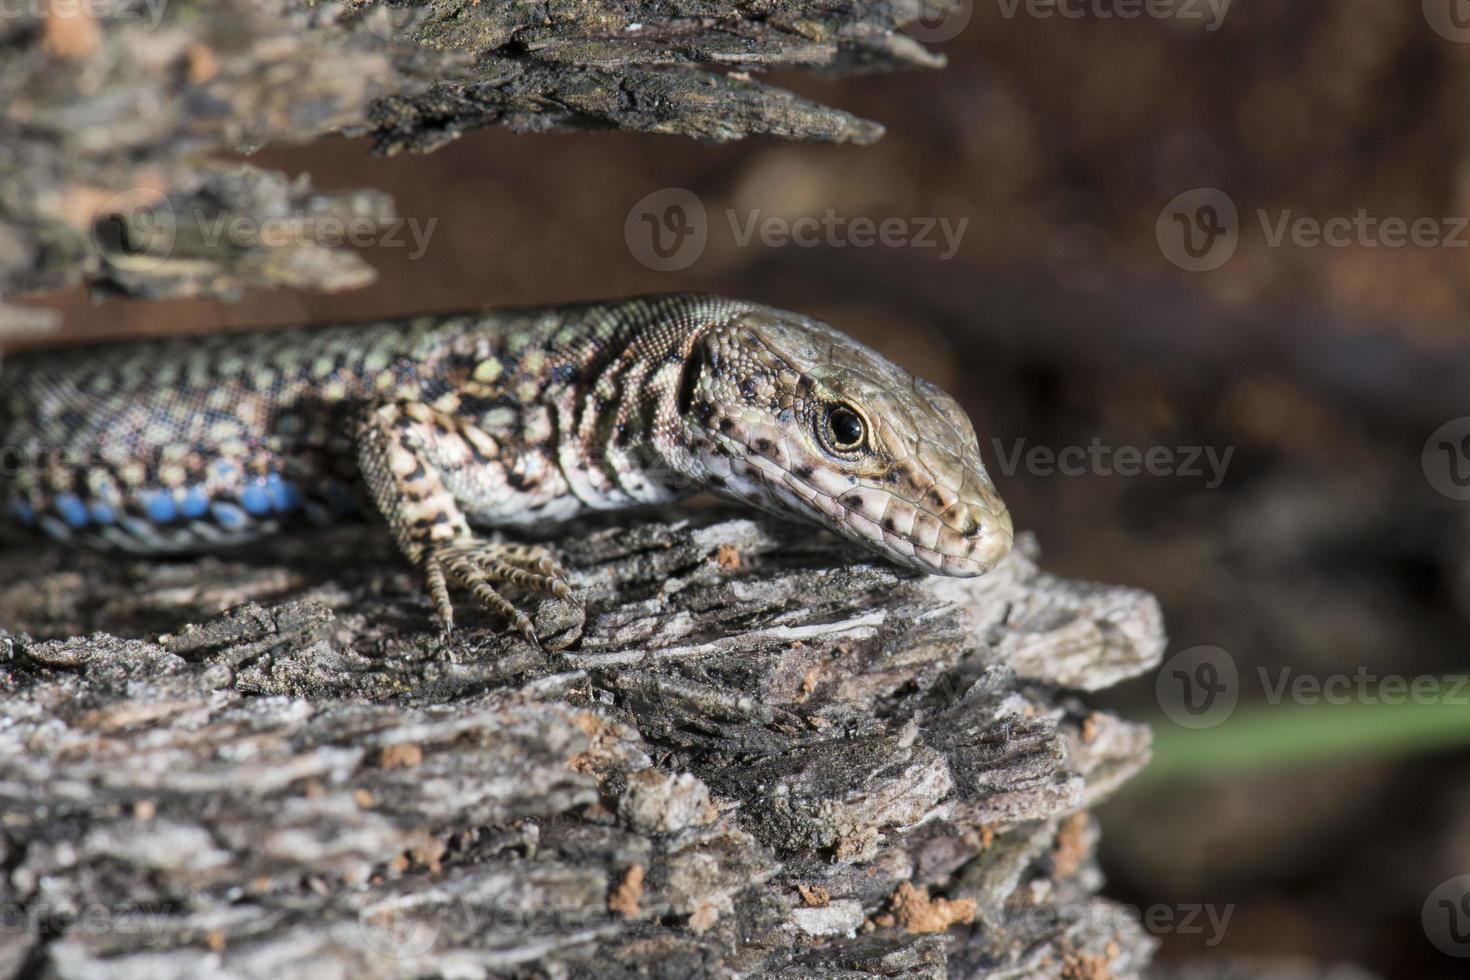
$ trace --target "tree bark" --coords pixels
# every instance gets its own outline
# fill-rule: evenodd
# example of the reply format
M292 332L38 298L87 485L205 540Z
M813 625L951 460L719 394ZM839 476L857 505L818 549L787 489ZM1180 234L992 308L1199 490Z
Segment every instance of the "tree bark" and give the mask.
M944 61L896 29L919 14L917 1L748 0L743 3L582 0L535 3L345 0L97 0L91 4L59 3L0 18L0 298L83 283L98 293L151 298L199 295L232 298L248 288L288 286L332 291L366 285L374 271L328 232L350 219L369 229L393 218L391 201L369 191L323 192L274 172L205 158L222 150L249 151L270 142L302 142L335 133L372 136L381 152L433 149L473 128L498 123L520 130L620 129L722 140L758 135L800 140L870 142L883 127L751 79L750 73L778 68L830 72L939 66ZM43 313L0 305L0 337L44 322ZM295 227L291 235L230 235L231 220L253 229Z
M587 598L585 616L556 599L537 606L538 627L559 641L537 650L462 599L459 631L441 637L419 583L379 531L347 529L197 561L128 562L50 552L0 555L0 693L0 904L0 974L33 977L536 976L1136 977L1151 945L1130 915L1100 898L1089 808L1145 764L1147 729L1087 708L1077 696L1153 666L1164 645L1158 607L1145 592L1065 581L1039 571L1030 541L988 576L967 581L910 574L809 530L696 507L681 521L580 522L555 538Z

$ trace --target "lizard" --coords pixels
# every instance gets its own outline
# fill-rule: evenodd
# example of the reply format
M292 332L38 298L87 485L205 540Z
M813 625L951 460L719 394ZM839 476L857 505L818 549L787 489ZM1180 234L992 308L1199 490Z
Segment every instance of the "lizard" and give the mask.
M662 503L702 490L827 528L911 570L960 577L981 575L1008 554L1013 538L1011 519L986 470L972 423L953 398L821 321L759 304L705 295L671 294L557 306L421 316L386 322L126 341L21 353L0 362L0 454L0 524L74 545L145 554L196 553L372 512L384 518L401 553L422 573L437 619L446 633L455 626L450 587L465 589L536 644L533 622L505 593L507 588L576 601L566 572L548 548L483 536L480 529L530 529L596 510Z

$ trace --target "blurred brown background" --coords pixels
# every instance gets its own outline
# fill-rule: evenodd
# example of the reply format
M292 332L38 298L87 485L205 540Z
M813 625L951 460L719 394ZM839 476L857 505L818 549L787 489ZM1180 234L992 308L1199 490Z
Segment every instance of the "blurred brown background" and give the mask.
M956 36L936 46L952 59L945 71L831 81L779 77L779 83L886 124L889 134L872 147L748 143L718 146L629 134L536 136L484 131L426 157L372 158L364 142L340 140L258 153L259 164L309 174L321 188L381 187L430 237L420 257L409 235L362 250L381 273L374 287L338 295L255 293L238 302L92 303L80 291L38 298L65 313L65 339L383 317L437 309L552 302L660 290L724 291L822 316L955 393L971 414L1018 526L1035 532L1046 566L1060 573L1133 584L1160 595L1176 651L1207 644L1225 649L1238 669L1240 706L1224 723L1195 731L1170 722L1150 677L1108 700L1122 711L1154 719L1175 766L1130 790L1102 815L1110 894L1143 907L1231 909L1224 931L1161 928L1161 967L1221 957L1358 963L1385 977L1466 976L1466 963L1435 950L1420 914L1438 884L1470 870L1470 702L1447 697L1385 716L1359 696L1333 710L1270 699L1261 675L1453 676L1467 669L1466 505L1437 491L1420 462L1431 432L1470 411L1470 232L1456 227L1470 212L1470 2L1449 0L1240 0L1218 21L1205 1L1181 0L1176 17L1119 17L1129 0L1076 0L1071 19L1024 0L977 0ZM739 245L727 218L824 216L966 222L957 255L945 260L939 248ZM1231 452L1218 487L1205 475L1065 475L999 463L1018 448L1084 446ZM624 234L631 207L664 187L692 190L707 214L708 245L687 269L661 273L642 264ZM1198 187L1222 190L1238 211L1236 252L1212 271L1188 272L1171 261L1169 202ZM1344 246L1270 239L1281 218L1355 218L1433 219L1444 243L1387 247L1357 231Z

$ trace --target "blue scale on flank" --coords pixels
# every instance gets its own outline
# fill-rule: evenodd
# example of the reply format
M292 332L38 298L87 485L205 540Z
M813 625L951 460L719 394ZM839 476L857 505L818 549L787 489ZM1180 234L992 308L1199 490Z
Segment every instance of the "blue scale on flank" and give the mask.
M10 519L23 526L28 527L34 526L37 520L37 516L33 507L28 501L17 499L7 504L5 512Z
M77 495L69 493L63 493L56 496L53 502L54 509L64 522L73 529L79 529L87 526L91 518L87 507Z
M185 489L177 503L179 513L187 519L196 519L204 516L209 510L209 497L202 485L194 485Z
M295 512L304 507L303 497L297 486L275 473L246 485L237 493L235 501L212 500L206 487L200 483L176 491L154 490L140 494L135 502L151 526L210 517L226 529L235 530L246 527L255 518ZM140 530L138 521L125 515L111 502L99 499L88 501L73 493L60 493L45 504L40 512L27 500L15 498L0 505L0 514L7 520L25 527L41 527L53 537L68 538L71 532L95 526L125 525L131 530ZM355 499L345 483L329 487L328 495L333 510L338 513L357 509Z
M300 493L296 485L284 480L277 474L272 473L265 479L265 487L273 508L277 513L287 513L295 511L301 507L302 501Z
M153 491L142 498L145 513L149 519L155 523L162 524L171 522L177 518L178 511L171 494L165 491Z
M292 512L301 506L301 496L296 486L275 474L246 483L237 493L234 500L213 499L205 485L196 484L174 491L155 490L141 495L138 500L149 521L155 524L167 524L182 520L195 520L208 517L227 530L238 530L248 526L253 518ZM58 511L64 520L76 527L72 517L84 517L85 508L65 507L58 503ZM225 475L227 466L216 469L220 475ZM99 516L98 523L111 523L115 517L104 522ZM233 466L228 467L228 472L237 472Z
M272 506L270 497L266 490L264 480L246 485L239 491L238 498L241 507L249 514L253 516L262 516L271 512Z
M286 481L279 474L270 473L265 478L256 480L242 488L238 495L238 502L245 512L253 516L264 516L270 514L285 514L297 510L301 505L301 495L295 484Z

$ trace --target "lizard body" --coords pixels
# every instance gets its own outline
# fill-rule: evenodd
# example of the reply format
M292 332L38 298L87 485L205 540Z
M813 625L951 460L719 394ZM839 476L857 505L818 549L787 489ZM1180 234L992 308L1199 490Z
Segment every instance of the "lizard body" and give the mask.
M440 621L451 628L450 583L466 588L534 639L529 620L496 589L497 584L570 597L565 575L544 548L484 541L474 527L522 528L564 520L586 511L663 502L703 489L829 528L913 569L959 576L982 574L1010 550L1011 522L985 471L973 427L953 399L821 322L756 304L704 296L670 295L558 307L422 317L382 323L125 343L25 354L0 363L0 522L76 544L145 553L197 551L277 533L300 521L330 523L366 509L383 515L405 556L424 572Z

